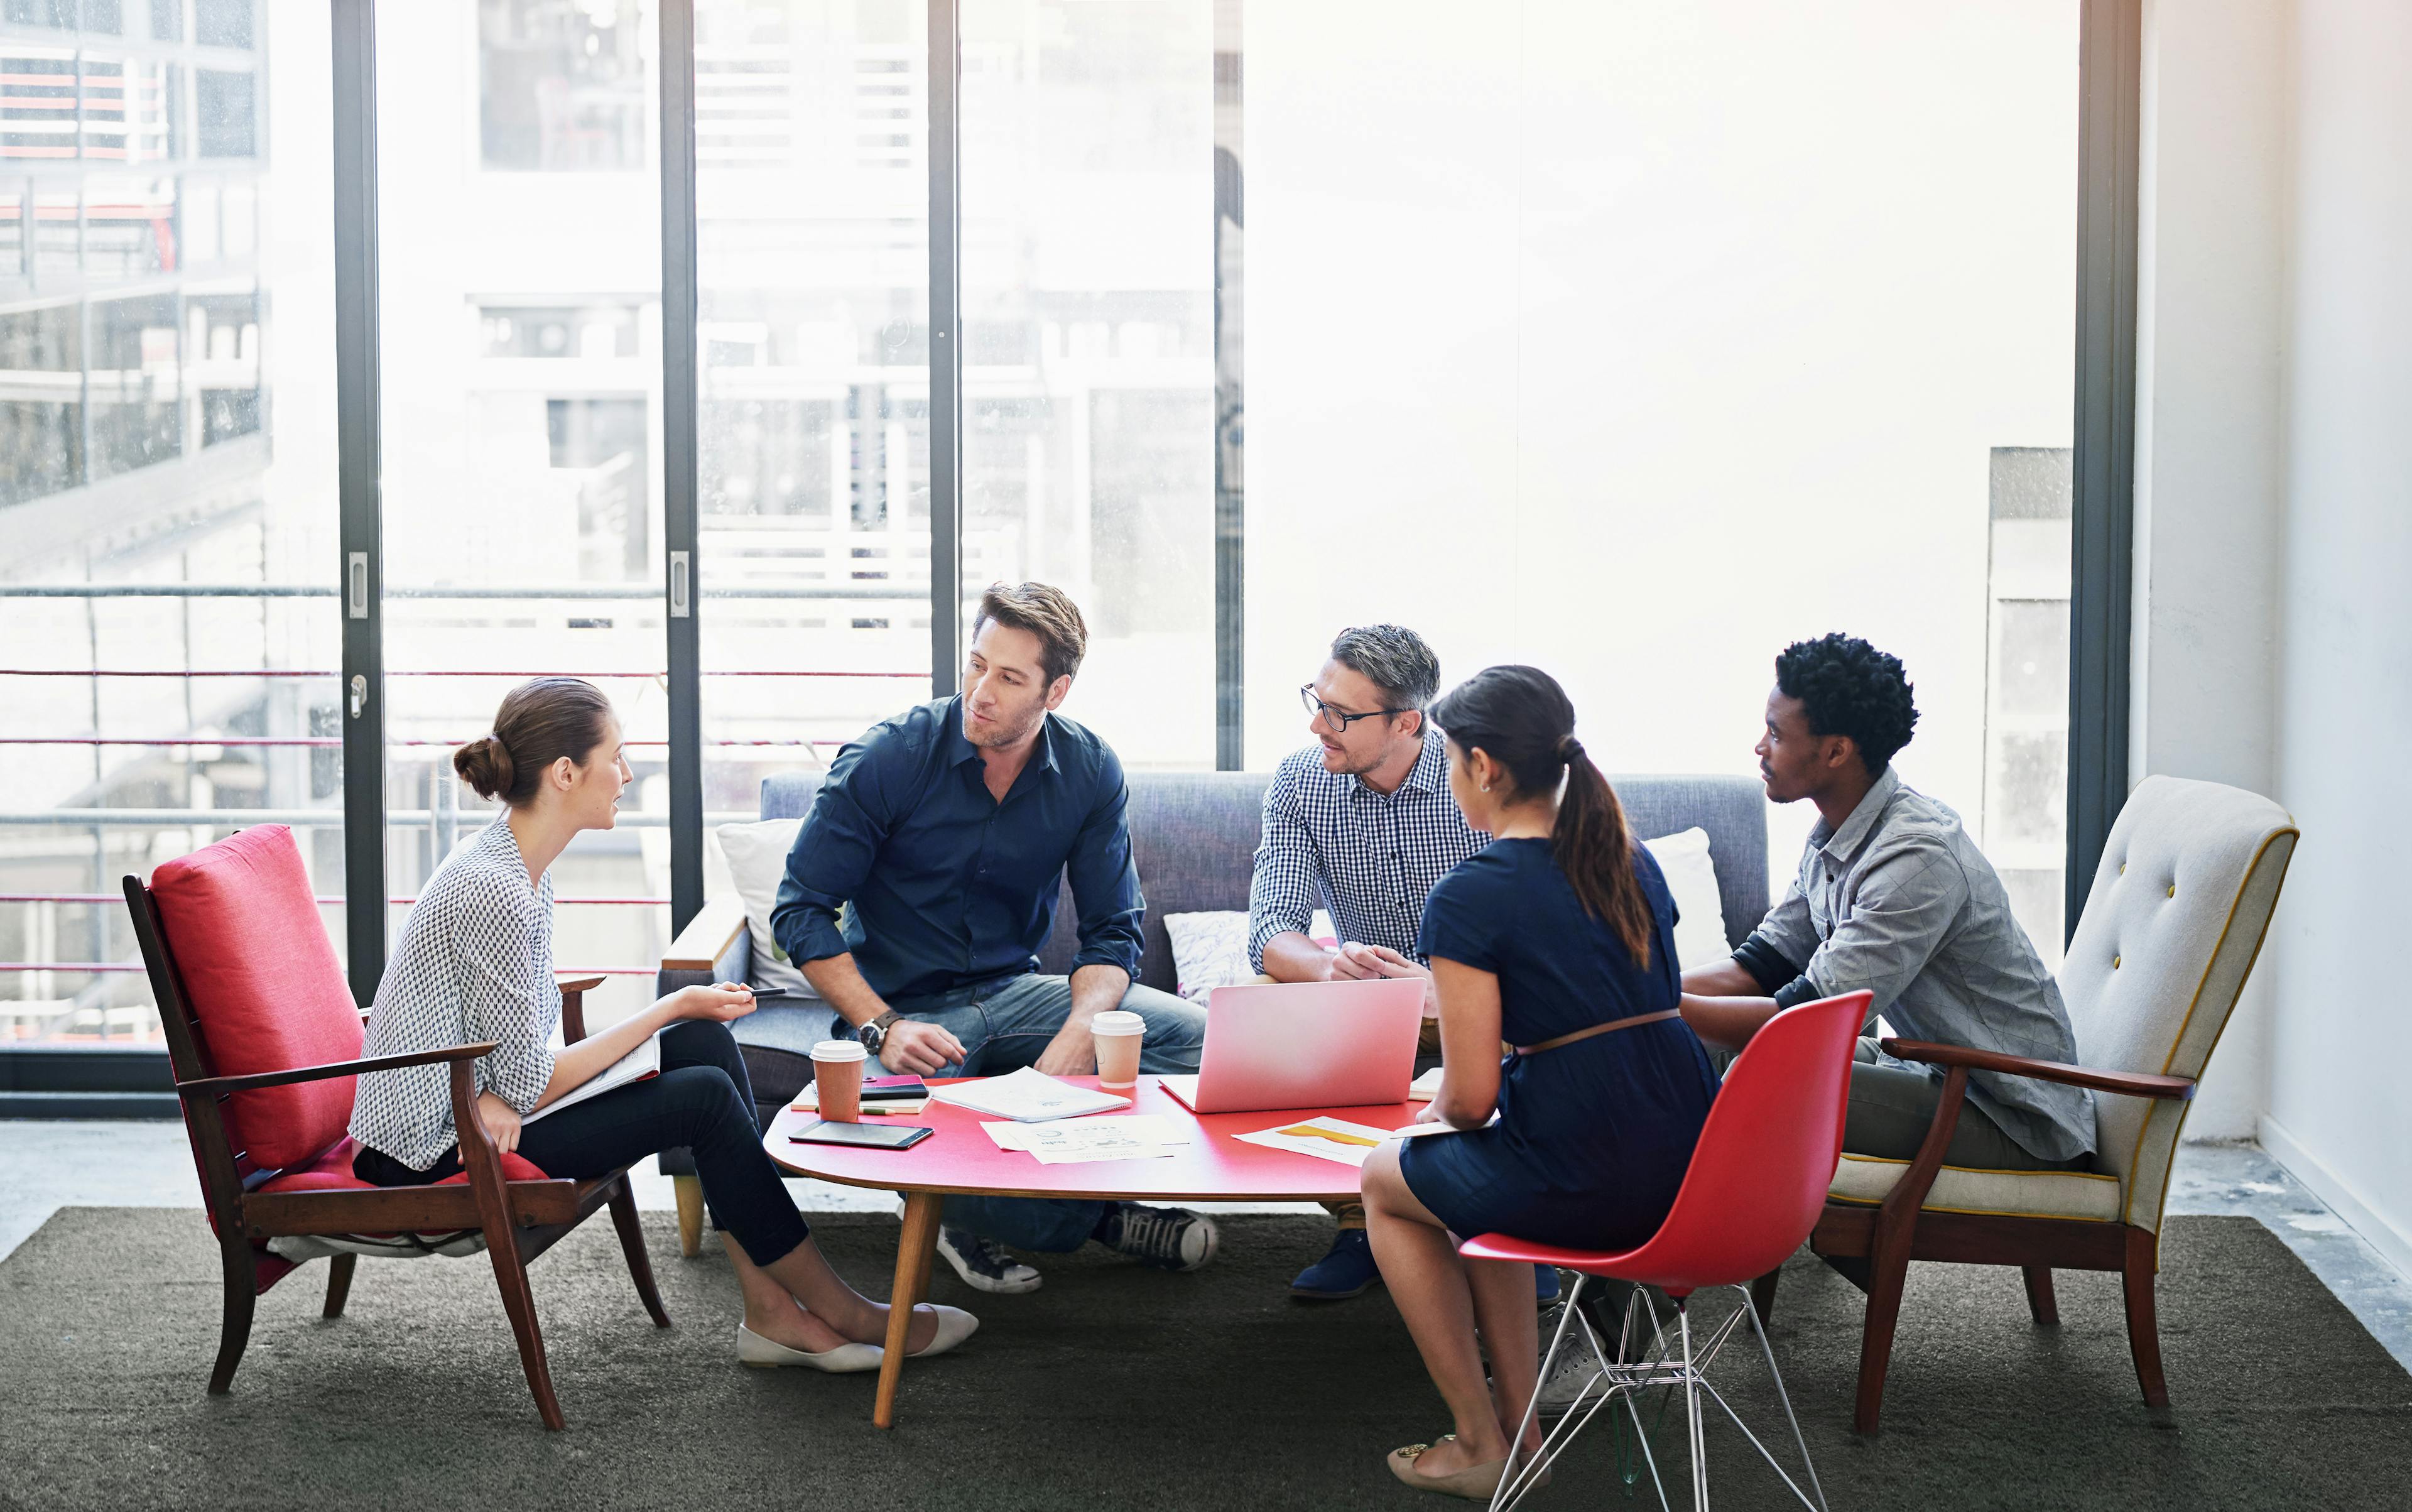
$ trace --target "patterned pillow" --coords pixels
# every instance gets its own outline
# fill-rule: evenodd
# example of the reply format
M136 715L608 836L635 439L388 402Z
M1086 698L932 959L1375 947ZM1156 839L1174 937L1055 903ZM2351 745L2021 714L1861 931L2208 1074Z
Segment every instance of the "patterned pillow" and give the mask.
M1245 912L1227 911L1168 915L1164 918L1175 961L1178 994L1202 1006L1215 987L1253 982L1258 978L1249 961L1249 919ZM1328 913L1316 909L1309 925L1309 937L1330 949L1338 944Z

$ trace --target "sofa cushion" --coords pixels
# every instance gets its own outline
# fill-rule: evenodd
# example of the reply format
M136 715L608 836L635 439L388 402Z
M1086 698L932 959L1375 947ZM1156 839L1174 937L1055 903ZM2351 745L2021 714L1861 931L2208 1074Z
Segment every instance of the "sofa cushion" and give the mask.
M2121 1182L2113 1176L2080 1171L1989 1170L1942 1167L1920 1211L2047 1217L2111 1222L2119 1220ZM1908 1161L1843 1153L1829 1193L1830 1199L1870 1205L1879 1204L1908 1169Z
M358 1059L363 1043L362 1026L288 828L264 824L156 867L150 885L210 1075L242 1076ZM227 1105L227 1124L235 1148L262 1169L305 1165L346 1135L355 1097L354 1077L237 1092Z

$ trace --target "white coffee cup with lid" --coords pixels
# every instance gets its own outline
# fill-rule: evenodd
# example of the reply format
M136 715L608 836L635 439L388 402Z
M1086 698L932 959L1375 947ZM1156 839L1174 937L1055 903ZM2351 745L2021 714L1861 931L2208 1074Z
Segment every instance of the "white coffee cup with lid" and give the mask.
M1119 1009L1100 1012L1091 1021L1101 1088L1121 1092L1136 1086L1142 1038L1146 1027L1144 1019L1137 1013Z

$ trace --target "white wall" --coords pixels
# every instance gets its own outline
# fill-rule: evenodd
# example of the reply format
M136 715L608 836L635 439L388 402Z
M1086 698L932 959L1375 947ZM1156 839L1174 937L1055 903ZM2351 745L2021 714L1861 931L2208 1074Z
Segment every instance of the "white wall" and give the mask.
M2390 0L2302 0L2299 3L2287 400L2289 433L2280 687L2279 795L2304 829L2276 924L2274 983L2281 1009L2272 1047L2266 1143L2377 1246L2412 1270L2412 1100L2404 1091L2412 1036L2400 956L2412 828L2403 756L2412 746L2412 8Z
M1495 661L1533 661L1564 681L1608 770L1749 772L1774 653L1791 639L1844 628L1905 655L1925 716L1901 764L1909 780L1981 822L1990 448L2069 444L2077 81L2074 7L1870 0L1801 7L1733 3L1635 7L1546 0L1491 5L1324 0L1248 13L1248 765L1265 768L1307 739L1295 697L1343 624L1396 619L1427 635L1450 683ZM1811 817L1800 808L1773 815L1785 871Z
M2270 794L2275 787L2276 667L2285 438L2281 400L2291 7L2264 0L2159 0L2145 7L2140 146L2135 564L2130 768L2134 782L2155 773L2212 780ZM2257 972L2221 1042L2185 1129L2187 1138L2251 1138L2267 1098L2270 970Z

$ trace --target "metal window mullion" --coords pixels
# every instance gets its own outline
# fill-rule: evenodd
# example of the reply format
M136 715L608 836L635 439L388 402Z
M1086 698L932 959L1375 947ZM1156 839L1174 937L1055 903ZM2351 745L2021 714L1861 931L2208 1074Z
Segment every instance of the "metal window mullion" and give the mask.
M963 375L960 268L960 37L958 0L929 0L928 11L929 352L931 456L929 522L932 690L935 697L955 694L962 662ZM906 500L891 496L889 508L904 509Z
M699 690L699 381L698 330L699 301L696 213L694 0L662 0L659 6L661 289L663 331L664 537L670 813L672 929L681 931L704 906L704 879Z
M1244 767L1244 399L1243 369L1244 220L1242 124L1243 53L1221 51L1218 35L1214 65L1213 222L1214 482L1213 521L1215 692L1215 764L1218 770L1236 771Z
M338 572L342 653L339 708L342 712L346 935L351 989L360 1003L372 1002L382 974L386 946L386 820L383 791L385 731L381 611L381 427L379 381L375 0L331 0L339 523ZM363 562L364 578L355 585L354 559Z
M2070 694L2065 932L2073 937L2108 836L2127 794L2130 680L2140 73L2140 0L2084 0L2081 22L2081 115L2074 435Z

